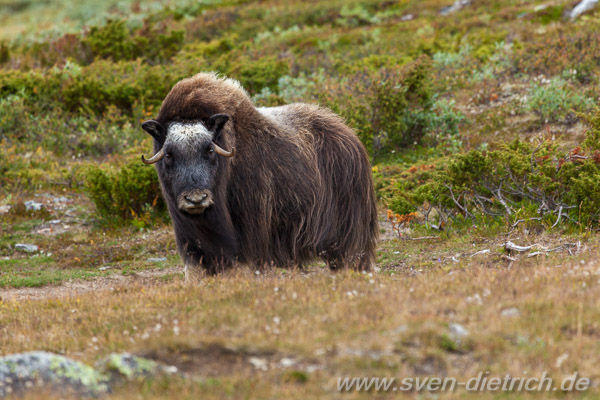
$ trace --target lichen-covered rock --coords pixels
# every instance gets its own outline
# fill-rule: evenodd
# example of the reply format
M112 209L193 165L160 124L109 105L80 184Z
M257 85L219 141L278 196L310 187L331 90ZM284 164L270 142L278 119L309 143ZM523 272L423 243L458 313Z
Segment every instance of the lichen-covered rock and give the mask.
M172 366L166 366L155 361L133 355L129 353L114 353L98 363L97 367L104 373L110 376L113 381L122 379L129 380L134 380L153 376L161 374L172 374L177 372L177 368Z
M58 355L46 352L38 351L0 357L0 397L12 394L18 394L34 388L50 388L59 392L87 396L96 396L109 390L107 376L98 372L93 368L83 363Z
M0 357L0 398L10 395L19 395L36 388L77 397L94 397L109 392L113 385L129 381L165 374L169 375L177 372L177 368L163 364L127 353L113 353L98 363L96 368L60 355L39 351Z

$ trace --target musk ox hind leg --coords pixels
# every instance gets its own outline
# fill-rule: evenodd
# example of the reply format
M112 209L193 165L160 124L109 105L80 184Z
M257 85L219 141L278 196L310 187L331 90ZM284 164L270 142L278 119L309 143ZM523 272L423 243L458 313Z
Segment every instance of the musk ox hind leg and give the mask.
M325 260L327 265L331 271L336 271L344 269L348 267L353 269L357 271L370 271L374 263L373 262L374 257L370 254L362 253L349 257L342 256L332 257L326 257Z

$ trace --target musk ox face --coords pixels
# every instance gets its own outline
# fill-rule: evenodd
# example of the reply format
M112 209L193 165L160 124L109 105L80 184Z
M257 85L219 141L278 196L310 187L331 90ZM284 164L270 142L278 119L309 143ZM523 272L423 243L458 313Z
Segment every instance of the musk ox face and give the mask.
M158 172L166 195L170 196L180 211L187 214L196 215L203 213L214 204L214 188L218 178L219 157L233 157L235 150L225 151L218 144L223 128L229 117L224 114L215 114L209 118L206 123L199 121L178 121L170 122L164 125L154 120L147 121L142 124L143 129L153 136L159 145L159 151L151 158L147 160L142 156L142 160L147 164L157 163Z

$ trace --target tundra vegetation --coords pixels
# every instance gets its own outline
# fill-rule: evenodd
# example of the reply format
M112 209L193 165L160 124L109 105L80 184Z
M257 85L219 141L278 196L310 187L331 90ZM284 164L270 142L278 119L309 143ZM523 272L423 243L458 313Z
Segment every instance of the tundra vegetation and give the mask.
M565 0L478 0L450 9L452 0L208 1L68 1L69 7L27 0L0 1L0 340L0 356L34 349L60 353L91 365L112 353L125 351L177 366L183 374L128 383L114 389L113 398L335 398L338 376L453 376L460 381L489 370L491 376L540 376L544 370L557 381L575 372L593 380L585 393L518 393L519 398L596 398L599 393L598 338L600 330L599 230L600 214L600 13L591 11L572 21L564 16L575 4ZM302 271L275 269L257 272L244 267L187 287L155 171L138 160L153 147L139 123L156 115L161 102L174 83L199 71L215 71L240 81L259 107L299 102L317 103L336 111L353 127L370 154L380 211L381 238L374 272L330 272L317 262ZM344 398L368 398L374 393L348 392ZM441 398L454 398L464 393L434 393ZM500 392L484 392L482 398L503 397ZM379 392L381 399L398 394Z

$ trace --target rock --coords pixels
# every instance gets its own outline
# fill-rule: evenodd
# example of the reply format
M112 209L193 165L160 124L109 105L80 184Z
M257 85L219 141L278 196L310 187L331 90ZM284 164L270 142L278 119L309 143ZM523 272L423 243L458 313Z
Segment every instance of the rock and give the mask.
M47 388L60 393L67 393L82 396L96 396L109 390L106 377L99 373L91 367L80 362L58 355L46 352L37 351L0 357L0 397L4 397L11 393L15 394L22 393L33 387L42 388Z
M70 201L69 199L63 196L59 197L52 197L53 202L56 203L66 203Z
M461 9L470 4L471 0L457 0L450 6L442 8L439 13L440 15L445 16L460 10Z
M30 253L34 253L38 251L39 249L40 248L36 245L32 244L27 244L17 243L14 248L20 251Z
M177 368L173 366L168 366L149 359L136 356L129 353L113 353L97 364L98 369L111 376L111 381L120 380L126 380L131 381L162 374L169 375L173 374L177 372Z
M101 271L106 271L112 269L112 266L101 266L103 267L99 267L98 270Z
M408 325L406 324L402 324L392 331L392 334L396 334L395 335L407 332L408 330Z
M520 316L520 311L515 307L510 307L512 308L507 308L502 310L501 312L501 316L504 317L516 317Z
M556 368L560 368L563 363L568 359L569 355L570 354L566 352L564 353L558 357L557 358L554 365Z
M469 334L468 330L461 325L457 323L452 323L450 324L449 325L449 329L452 334L458 337L463 337L468 335Z
M150 262L162 262L167 261L167 258L165 257L161 257L157 258L149 258L145 261Z
M2 205L4 206L0 206L0 214L5 214L9 212L11 208L11 206L9 205Z
M30 201L23 202L25 206L27 211L40 211L43 206L43 204L35 201L34 200L30 200Z
M598 4L598 0L583 0L573 9L569 15L570 19L573 20L580 16L582 14L593 9Z
M268 362L266 359L257 357L250 357L248 361L253 366L258 370L265 371L269 370L268 369Z
M149 359L138 357L128 353L114 353L98 363L95 368L63 356L41 351L10 355L0 358L0 398L12 394L23 394L28 390L34 388L48 390L55 394L77 397L94 397L109 392L113 385L125 381L137 380L162 374L169 375L176 373L178 368L172 366L168 366Z
M283 358L280 360L280 364L282 368L287 368L297 364L297 361L293 359L289 358Z

